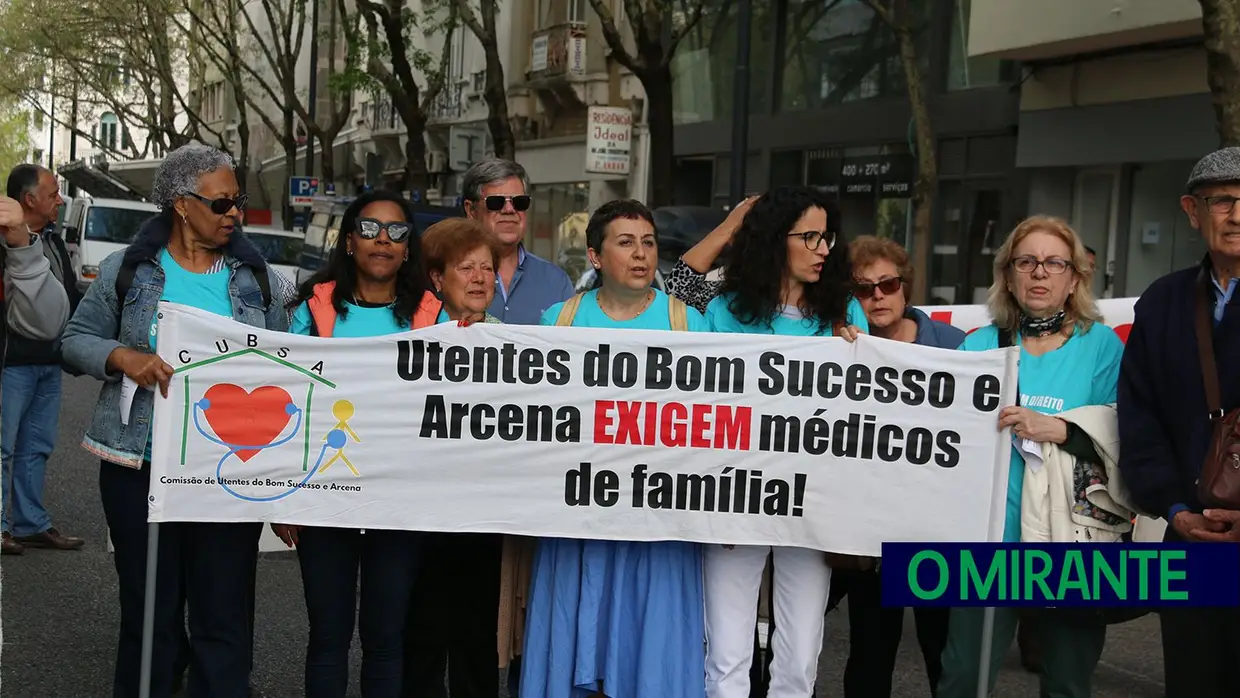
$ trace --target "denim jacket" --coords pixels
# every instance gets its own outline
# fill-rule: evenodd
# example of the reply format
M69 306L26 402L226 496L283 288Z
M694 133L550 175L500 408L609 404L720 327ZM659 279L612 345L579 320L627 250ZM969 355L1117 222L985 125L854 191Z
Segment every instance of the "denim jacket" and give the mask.
M134 398L128 425L120 423L121 373L108 371L107 358L120 346L151 353L149 330L163 292L165 276L158 259L170 236L170 223L165 215L157 215L144 223L133 243L127 249L110 254L100 265L97 278L90 286L64 331L62 342L63 360L83 372L104 381L82 447L106 461L141 469L152 422L154 391L140 389ZM277 331L289 330L288 304L291 284L273 269L268 269L272 297L270 307L264 310L262 292L252 270L268 265L258 250L241 234L234 234L225 250L225 265L231 269L229 285L234 320L252 326ZM135 265L133 280L119 313L116 289L117 273L125 262Z

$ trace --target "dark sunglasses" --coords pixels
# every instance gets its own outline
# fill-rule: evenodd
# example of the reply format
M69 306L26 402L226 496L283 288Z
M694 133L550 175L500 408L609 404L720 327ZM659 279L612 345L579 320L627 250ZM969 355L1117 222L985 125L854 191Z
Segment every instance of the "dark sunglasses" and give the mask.
M483 201L487 209L493 212L497 212L503 210L507 202L511 201L513 209L520 212L528 210L531 205L531 197L527 195L508 196L492 195L484 198Z
M412 225L406 222L390 222L386 223L370 218L359 218L357 222L357 234L362 238L368 240L376 240L382 231L386 230L389 238L392 242L397 243L404 241L410 234L412 230Z
M208 199L196 193L188 192L187 195L196 199L207 205L213 214L220 215L225 215L235 207L239 211L244 211L248 200L248 195L244 194L240 194L235 198L226 198Z
M903 282L903 277L892 277L880 281L876 283L864 282L854 282L855 289L854 295L859 298L865 299L873 296L876 288L882 291L884 295L892 295L896 293L901 289Z

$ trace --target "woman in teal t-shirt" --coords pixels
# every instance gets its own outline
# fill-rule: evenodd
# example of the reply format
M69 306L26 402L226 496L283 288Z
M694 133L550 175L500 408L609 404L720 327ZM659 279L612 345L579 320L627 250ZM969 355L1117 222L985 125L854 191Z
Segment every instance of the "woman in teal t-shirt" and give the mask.
M538 540L526 617L520 698L583 698L600 695L609 698L704 698L701 546L687 541L645 542L546 538ZM600 273L601 287L550 307L542 316L542 324L598 328L705 331L705 324L698 312L652 287L659 258L652 213L638 201L625 200L606 203L591 216L586 232L589 260Z
M1000 412L999 427L1011 427L1014 439L1063 444L1068 441L1069 423L1053 415L1082 406L1115 404L1123 344L1113 330L1103 324L1090 289L1094 269L1076 232L1060 219L1037 215L1019 224L996 254L988 305L993 322L967 336L960 349L967 351L983 351L1011 345L1021 346L1018 380L1020 406L1008 406ZM1083 613L1069 624L1061 614L1039 613L1031 617L1034 640L1042 656L1041 695L1053 698L1087 698L1090 694L1091 677L1105 643L1106 624ZM937 690L937 698L973 698L977 693L983 608L954 608L950 619L948 643L943 656L943 674ZM1003 541L1018 542L1021 538L1021 502L1025 469L1024 459L1013 445L1009 470ZM990 671L990 689L1021 621L1018 608L995 608Z
M410 531L325 527L272 524L273 531L288 545L297 547L309 623L309 636L305 667L305 691L308 698L344 698L349 686L349 653L357 620L362 647L361 686L364 697L400 697L402 689L403 633L418 568L422 534ZM374 191L357 198L345 211L338 238L326 266L302 286L295 302L291 332L328 338L383 336L435 324L442 303L432 294L420 257L420 245L413 226L413 210L407 201L392 192Z
M852 294L852 273L847 246L839 234L839 211L827 197L808 187L783 187L757 198L733 238L719 295L707 305L706 320L714 332L830 337L837 334L850 341L869 329L864 311ZM704 545L706 631L707 635L706 676L708 698L748 696L754 632L754 615L767 556L773 553L775 622L769 694L812 696L823 636L831 576L827 555L820 551L793 547Z

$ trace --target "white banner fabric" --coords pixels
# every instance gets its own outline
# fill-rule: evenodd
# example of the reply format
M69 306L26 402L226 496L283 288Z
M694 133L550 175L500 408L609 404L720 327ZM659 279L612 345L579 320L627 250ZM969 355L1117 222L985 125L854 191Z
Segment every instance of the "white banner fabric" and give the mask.
M461 328L449 323L408 333L367 339L323 339L257 330L189 307L163 303L159 312L159 354L177 369L167 399L155 398L150 521L269 522L339 527L502 533L549 537L797 546L851 554L879 555L882 541L958 542L1000 540L1011 436L997 429L998 410L1014 401L1017 352L1013 349L968 354L864 337L852 344L840 339L489 325Z
M970 332L991 322L986 306L982 305L958 305L956 306L919 306L919 309L928 314L932 318L952 325L965 331ZM1120 339L1126 342L1134 317L1134 307L1138 297L1098 299L1098 307L1106 324L1115 330Z

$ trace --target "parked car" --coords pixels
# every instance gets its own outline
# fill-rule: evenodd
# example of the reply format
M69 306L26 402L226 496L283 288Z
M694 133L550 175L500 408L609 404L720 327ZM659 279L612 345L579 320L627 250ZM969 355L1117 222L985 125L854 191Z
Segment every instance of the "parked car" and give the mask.
M80 290L84 289L97 278L99 265L109 254L127 247L143 224L150 218L158 213L158 209L153 203L114 199L79 197L71 200L64 218L62 230L64 239L73 251L71 258Z
M305 236L294 231L265 226L246 226L243 233L258 249L270 265L295 284L298 277L299 264L304 244Z

